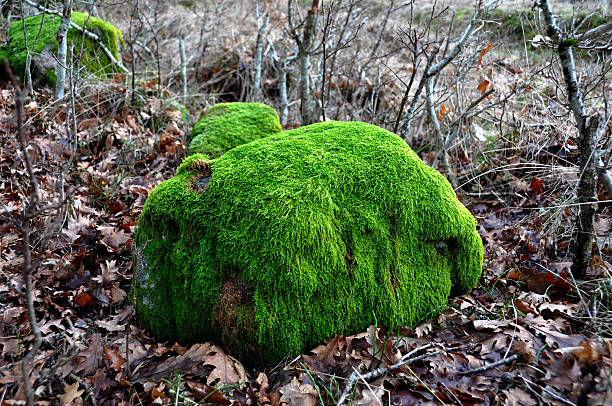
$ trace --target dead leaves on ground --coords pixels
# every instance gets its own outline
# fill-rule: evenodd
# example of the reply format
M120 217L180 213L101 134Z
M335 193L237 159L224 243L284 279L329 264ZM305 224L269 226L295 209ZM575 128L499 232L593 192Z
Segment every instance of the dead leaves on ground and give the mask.
M405 355L429 343L433 346L413 354L424 358L366 383L360 379L350 397L352 405L389 404L553 404L562 398L571 403L600 404L605 396L610 369L610 342L587 336L577 321L583 307L566 297L573 290L568 278L568 263L549 254L550 244L538 232L542 223L520 224L526 209L547 203L547 184L538 178L509 180L509 186L520 200L509 205L483 199L467 202L479 221L489 263L481 287L468 296L455 299L439 318L427 321L411 330L373 326L349 336L338 335L291 362L257 371L248 370L212 342L185 346L159 343L136 325L128 299L131 275L130 246L137 217L151 188L173 173L183 148L184 131L175 112L168 113L158 99L152 99L140 112L117 112L108 123L96 116L82 116L77 127L83 146L77 148L76 166L65 178L71 185L71 200L66 220L46 253L33 253L41 258L34 295L43 341L40 354L31 365L39 378L37 395L43 404L81 404L87 396L104 405L166 404L187 399L210 404L234 405L335 404L355 369L361 374L394 365ZM0 223L0 385L7 390L3 405L21 404L23 400L19 364L32 339L23 298L21 242L10 222ZM65 107L42 109L44 96L36 95L41 100L27 105L26 133L44 198L53 198L57 181L57 165L67 159L71 146L57 116L65 113ZM11 215L19 212L26 191L22 190L24 170L13 152L18 150L14 136L12 93L4 88L0 94L0 132L3 141L0 159L0 202ZM165 113L169 121L154 135L148 122ZM600 218L597 229L601 240L609 229L609 217ZM478 373L473 370L515 356L519 358ZM596 265L607 266L604 252ZM449 111L442 105L441 116Z

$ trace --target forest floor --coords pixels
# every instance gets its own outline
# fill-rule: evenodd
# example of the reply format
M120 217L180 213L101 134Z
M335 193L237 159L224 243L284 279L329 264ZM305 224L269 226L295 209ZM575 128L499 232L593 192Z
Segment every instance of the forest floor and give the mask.
M138 326L129 297L132 273L131 242L139 215L150 189L172 176L186 152L186 135L190 130L176 104L156 97L151 82L138 84L144 101L134 108L126 101L130 88L119 75L113 83L76 101L78 145L68 138L65 124L69 104L55 104L50 90L42 88L25 101L25 136L43 202L59 203L58 186L64 182L69 201L63 214L37 217L32 242L36 264L34 302L42 337L42 348L31 363L38 404L146 405L151 404L299 405L336 404L353 375L355 385L347 394L352 405L388 404L599 405L612 403L611 361L612 305L611 197L601 190L596 222L597 249L585 281L575 281L570 272L569 237L559 223L576 215L576 207L564 203L563 170L554 166L555 158L576 162L577 150L566 138L537 150L500 157L506 164L522 164L524 169L511 172L482 167L478 175L465 176L469 185L458 195L476 218L485 247L485 268L478 287L468 295L451 299L446 312L411 329L375 325L352 336L334 336L302 356L260 369L249 369L211 342L186 347L172 342L159 342ZM0 89L0 204L5 214L0 224L0 406L25 404L20 364L32 341L24 295L23 242L14 222L19 222L28 191L28 173L24 167L16 134L15 92L6 82ZM54 220L60 227L43 252L35 249ZM431 160L427 152L420 153L426 163ZM538 101L536 97L529 108L535 111ZM520 118L528 105L515 112ZM463 171L460 159L455 170ZM405 360L401 367L389 368Z
M133 404L205 402L224 404L300 404L335 403L355 368L362 374L397 363L405 354L418 349L412 356L430 355L355 387L353 404L375 404L379 398L391 404L413 404L419 401L440 404L604 404L604 398L610 395L610 341L597 336L606 332L594 331L568 272L571 262L545 258L539 245L542 222L532 214L553 195L538 178L517 182L512 198L472 197L463 201L479 220L479 230L485 243L485 273L478 287L469 295L453 299L445 313L410 330L371 326L368 330L349 337L336 336L296 359L260 370L246 370L239 362L211 343L201 343L188 348L175 343L160 343L137 326L128 296L132 271L130 245L137 219L150 189L173 174L185 147L181 113L150 97L148 104L137 110L107 111L102 103L77 125L80 143L66 179L72 197L61 230L46 251L33 253L41 262L35 274L35 306L44 341L40 352L32 363L40 404L72 403ZM23 404L20 363L27 345L29 330L21 268L23 261L20 235L9 221L0 225L0 352L0 405ZM50 91L42 91L26 101L26 136L43 196L52 202L59 173L58 165L72 153L61 124L67 105L52 106ZM15 125L14 93L8 85L0 89L0 126L3 141L0 157L0 204L20 212L28 176L19 159ZM593 265L590 285L580 285L584 295L591 297L610 265L600 258L601 263ZM610 212L606 207L596 221L602 247L609 251ZM154 137L149 123L151 117L163 118L158 136ZM504 364L482 371L476 370L502 359Z

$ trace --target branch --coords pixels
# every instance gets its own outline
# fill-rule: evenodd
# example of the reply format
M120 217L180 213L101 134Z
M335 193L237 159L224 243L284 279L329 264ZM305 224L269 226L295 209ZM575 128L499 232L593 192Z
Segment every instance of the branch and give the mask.
M431 65L436 56L440 49L436 47L432 51L428 57L424 73L420 80L419 84L412 99L410 106L406 114L403 125L399 134L402 139L406 140L413 116L417 103L418 99L427 80L427 76L426 72L428 72Z
M549 2L548 0L540 0L539 6L542 10L544 14L544 18L546 23L547 35L552 38L555 43L560 43L562 37L560 28L557 24Z
M489 10L496 6L499 0L492 0L483 7L478 7L469 24L466 28L462 36L455 44L452 50L448 55L435 65L433 66L426 72L427 76L435 75L438 73L459 54L467 40L472 34L481 29L484 24L481 20L478 27L475 26L482 15L488 14Z
M507 358L505 358L493 363L485 365L481 367L458 373L461 375L467 375L480 372L486 371L494 368L501 365L507 364L512 362L520 357L520 354L515 354Z
M433 344L428 344L417 348L404 355L397 363L386 367L381 367L365 374L360 374L357 370L353 372L340 398L336 404L336 406L342 406L346 401L348 396L358 379L368 380L375 379L401 367L423 359L439 355L448 352L461 350L470 346L470 344L452 347L437 351L420 355L421 356L412 357L413 354L427 349L433 346Z
M554 39L560 59L564 78L566 84L570 106L576 120L576 124L580 135L585 131L585 126L586 116L583 102L578 85L571 43L568 39L563 37L553 15L550 5L549 0L541 0L539 6L542 8L547 26L547 32L548 36Z
M447 171L448 179L455 190L457 182L451 166L449 160L447 148L435 109L433 97L434 87L434 77L430 76L427 80L426 91L426 105L431 121L433 124L438 141L438 145L440 149L438 152L438 157L441 153L443 163Z
M21 152L22 152L30 181L30 185L32 189L31 199L24 210L25 215L24 220L16 226L22 237L22 244L24 260L23 267L23 272L26 284L26 289L25 293L31 332L34 336L34 343L28 352L23 358L21 362L21 370L23 379L26 402L28 406L34 406L34 391L31 385L29 363L38 353L42 342L42 337L40 329L38 328L34 306L32 275L34 269L31 256L30 238L31 234L31 222L27 217L28 213L39 206L40 200L38 193L38 183L33 171L29 156L26 149L26 145L23 130L23 93L19 81L14 75L11 70L5 58L5 69L15 89L15 103L17 118L18 136Z
M576 40L577 45L583 41L587 41L601 37L609 37L612 32L612 20L610 22L603 24L588 31L579 36Z
M24 160L27 172L30 179L31 187L31 197L34 201L34 207L38 207L40 202L40 198L38 182L37 178L35 177L29 154L27 152L27 147L23 131L23 96L18 79L14 76L7 60L5 58L4 62L5 66L5 70L8 74L11 81L15 89L16 96L15 99L15 106L16 110L18 131L17 132L20 148L24 156Z

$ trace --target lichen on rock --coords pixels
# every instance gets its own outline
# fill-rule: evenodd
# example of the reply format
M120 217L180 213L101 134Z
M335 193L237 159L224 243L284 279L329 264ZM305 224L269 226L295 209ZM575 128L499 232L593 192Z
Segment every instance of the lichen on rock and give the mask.
M189 148L189 154L201 153L211 158L217 158L230 149L267 136L280 133L282 129L278 115L274 109L262 103L253 103L234 102L230 103L218 103L205 112L195 124L191 134L191 142Z
M8 44L0 49L0 60L7 58L14 73L24 79L27 52L24 38L24 24L27 37L27 42L32 58L31 70L33 81L55 85L55 60L53 56L57 51L57 44L56 35L62 18L56 15L41 14L13 22L9 27ZM68 46L73 45L73 55L81 55L80 63L87 71L99 76L116 73L118 69L94 41L73 27L69 28L67 35ZM82 28L87 21L87 29L101 38L103 44L117 60L121 60L119 53L124 41L121 32L111 24L101 19L79 12L72 12L72 21Z
M140 217L134 245L137 264L134 279L135 308L140 321L160 339L185 342L214 340L247 363L275 362L302 352L335 335L361 332L374 323L392 326L411 326L444 310L450 294L463 294L474 288L482 271L483 247L471 213L460 203L446 178L428 166L396 135L370 124L351 122L323 122L265 137L235 148L212 161L200 153L186 158L175 177L158 185L150 194Z

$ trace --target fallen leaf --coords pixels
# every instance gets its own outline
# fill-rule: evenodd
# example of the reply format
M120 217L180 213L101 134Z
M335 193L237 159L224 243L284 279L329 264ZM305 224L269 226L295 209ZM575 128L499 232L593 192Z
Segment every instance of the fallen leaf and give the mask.
M59 401L60 405L71 405L74 400L80 397L84 390L78 390L79 382L75 382L74 384L68 384L64 385L64 394L60 395Z
M537 405L538 403L529 393L524 390L520 388L517 387L502 391L502 392L506 397L505 405L514 406L526 406Z
M415 328L415 333L417 337L417 338L421 338L429 334L432 330L432 323L430 322L424 322Z
M112 349L105 347L104 350L105 355L104 359L109 361L111 368L118 372L122 369L122 365L127 361L121 357L117 348Z
M186 373L192 371L197 372L198 365L210 365L215 367L208 378L208 382L219 380L223 383L232 384L241 383L248 380L243 366L236 360L225 354L223 350L219 347L207 342L202 344L195 344L191 347L182 355L169 358L160 364L153 364L139 370L131 380L132 383L142 383L148 380L158 380L169 376L176 371L180 373Z
M110 234L103 239L103 242L108 246L114 250L119 250L131 237L128 235L126 235L123 229L122 229L117 232Z
M510 320L474 320L473 323L475 330L491 329L495 331L501 331L501 328L509 325L513 322Z
M116 264L116 260L106 260L104 264L100 262L100 275L90 279L99 283L104 287L108 286L112 282L118 279L119 275L118 274L118 270L119 268ZM123 230L120 231L123 232Z
M77 365L74 372L77 373L82 373L82 376L89 376L95 373L98 369L104 350L101 336L99 333L95 333L91 336L89 345L87 349L79 352L77 356Z
M200 383L191 381L186 381L187 385L191 390L195 399L201 400L205 399L205 403L207 404L230 405L231 403L223 393L219 386L215 387L204 385Z
M326 340L326 345L321 345L310 351L312 353L316 355L314 357L304 354L304 359L311 365L319 370L323 370L330 366L335 366L336 362L334 356L339 355L339 345L344 348L346 345L346 340L344 336L336 335L333 340Z
M121 325L118 324L118 320L113 319L109 320L105 320L101 319L103 320L96 320L95 323L96 326L104 329L110 332L122 331L125 330L125 326Z
M317 404L317 393L314 387L308 384L300 384L295 376L290 383L282 387L280 391L282 395L280 401L293 405L313 406Z
M215 367L211 372L207 379L207 384L210 385L224 383L222 384L233 385L243 383L247 380L245 375L241 377L237 367L238 361L227 355L218 347L215 347L221 351L210 351L206 356L204 360L204 365L210 365ZM239 368L242 368L241 364Z
M79 290L76 295L74 301L76 305L82 308L87 307L94 306L95 302L93 298L86 292L82 290Z

